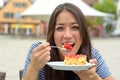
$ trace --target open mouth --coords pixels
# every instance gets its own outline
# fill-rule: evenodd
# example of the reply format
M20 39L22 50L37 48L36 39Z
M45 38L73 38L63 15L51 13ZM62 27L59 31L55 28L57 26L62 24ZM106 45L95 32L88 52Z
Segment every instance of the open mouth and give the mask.
M66 48L67 49L72 50L73 46L74 48L75 43L71 42L68 42L64 43L62 47Z
M75 43L68 43L73 47L74 47Z

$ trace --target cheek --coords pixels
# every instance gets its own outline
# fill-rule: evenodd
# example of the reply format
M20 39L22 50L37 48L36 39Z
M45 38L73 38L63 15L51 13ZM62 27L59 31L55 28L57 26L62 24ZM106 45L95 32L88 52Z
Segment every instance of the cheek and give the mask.
M62 34L57 32L55 32L54 35L54 40L56 44L59 44L57 43L61 41Z
M79 32L75 32L77 33L74 33L74 37L78 40L82 39L81 38L81 36Z
M83 41L82 37L80 36L79 40L78 40L80 47Z
M83 40L79 32L74 35L78 44L81 45L81 44Z

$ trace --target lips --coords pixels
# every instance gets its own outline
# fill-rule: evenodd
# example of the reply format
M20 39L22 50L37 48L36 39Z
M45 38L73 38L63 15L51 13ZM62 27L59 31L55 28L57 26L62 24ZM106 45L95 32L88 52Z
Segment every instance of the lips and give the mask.
M75 42L66 42L61 45L68 44L73 47L75 44Z

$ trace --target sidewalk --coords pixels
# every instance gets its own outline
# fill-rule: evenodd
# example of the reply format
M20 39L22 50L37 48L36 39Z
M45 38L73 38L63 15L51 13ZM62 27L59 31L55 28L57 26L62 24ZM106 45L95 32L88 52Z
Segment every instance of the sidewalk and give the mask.
M12 38L12 39L9 37L0 36L0 71L6 72L6 80L19 80L19 70L23 68L24 64L27 54L27 52L30 46L33 42L39 41L43 41L45 40L35 39L16 39ZM96 48L100 50L100 51L104 57L110 69L113 74L113 75L115 78L115 80L119 80L120 70L120 59L119 61L120 55L119 53L120 49L120 38L111 38L107 39L92 39L92 43Z
M106 61L106 62L110 69L112 73L112 74L115 78L115 80L120 80L120 67L119 69L120 65L120 59L119 61L120 57L120 53L119 55L120 51L120 38L111 38L107 39L97 39L93 40L93 44L98 50L99 48L99 50L102 54Z

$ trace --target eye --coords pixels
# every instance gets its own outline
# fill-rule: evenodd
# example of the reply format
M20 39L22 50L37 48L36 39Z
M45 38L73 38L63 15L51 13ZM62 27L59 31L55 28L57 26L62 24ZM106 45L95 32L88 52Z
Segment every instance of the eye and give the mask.
M72 26L72 30L75 30L73 31L79 30L79 26Z
M58 31L63 31L64 29L64 27L62 26L57 26L56 29Z

